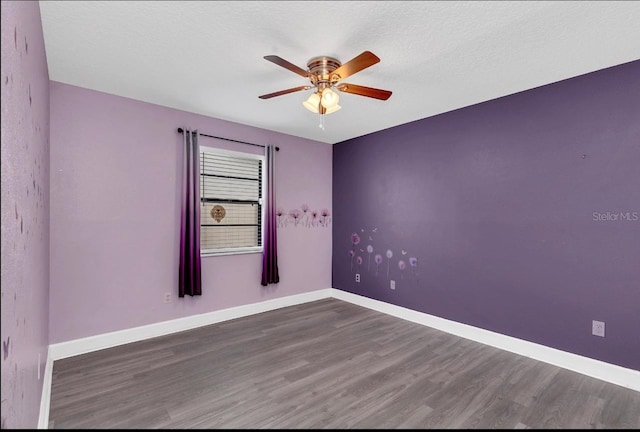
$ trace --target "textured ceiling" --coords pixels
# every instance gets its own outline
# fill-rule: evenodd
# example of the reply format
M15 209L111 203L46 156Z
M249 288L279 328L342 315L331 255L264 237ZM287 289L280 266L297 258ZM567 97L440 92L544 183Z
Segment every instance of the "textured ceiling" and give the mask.
M481 1L464 2L448 1L336 1L229 1L40 1L50 79L56 81L333 144L351 138L640 58L640 2L588 1L571 2ZM344 82L390 90L394 93L387 102L341 92L341 111L325 116L325 131L319 128L319 117L301 106L312 90L292 93L263 101L257 96L309 83L305 78L263 59L264 55L277 55L304 69L308 59L325 54L345 62L366 50L374 52L382 61L348 78Z

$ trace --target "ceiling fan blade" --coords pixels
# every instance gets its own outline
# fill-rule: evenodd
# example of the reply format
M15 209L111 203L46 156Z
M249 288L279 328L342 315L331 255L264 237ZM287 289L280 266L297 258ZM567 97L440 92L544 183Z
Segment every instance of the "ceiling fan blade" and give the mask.
M298 87L292 88L272 93L259 96L260 99L267 99L278 96L303 90L307 90L311 88L311 86L300 86Z
M380 60L377 56L369 51L365 51L356 57L341 66L331 73L331 80L334 82L345 78L354 74L379 62Z
M269 56L264 56L264 60L265 59L287 69L304 77L308 77L309 73L305 70L285 60L278 56L274 55L267 55Z
M377 99L386 100L392 95L391 91L357 85L344 83L337 86L336 88L340 91L373 98Z

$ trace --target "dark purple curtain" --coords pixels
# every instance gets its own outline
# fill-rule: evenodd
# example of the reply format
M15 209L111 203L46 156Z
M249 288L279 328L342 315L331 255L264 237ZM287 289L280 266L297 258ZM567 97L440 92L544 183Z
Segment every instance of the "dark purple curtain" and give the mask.
M200 243L200 222L199 159L198 132L185 129L183 134L184 140L184 154L182 188L182 204L180 238L179 283L179 297L201 295L201 266Z
M279 275L277 261L277 228L276 209L275 186L275 147L269 144L266 148L266 178L267 184L265 218L265 229L263 253L263 264L261 285L265 286L279 282Z

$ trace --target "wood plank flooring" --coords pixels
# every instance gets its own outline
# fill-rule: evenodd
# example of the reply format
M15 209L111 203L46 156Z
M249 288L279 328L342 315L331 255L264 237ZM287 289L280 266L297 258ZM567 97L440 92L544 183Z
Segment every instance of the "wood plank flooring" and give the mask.
M635 391L335 299L326 299L86 354L54 362L51 395L49 428L140 428L275 429L418 428L459 429L532 428L587 428L640 429L640 392Z

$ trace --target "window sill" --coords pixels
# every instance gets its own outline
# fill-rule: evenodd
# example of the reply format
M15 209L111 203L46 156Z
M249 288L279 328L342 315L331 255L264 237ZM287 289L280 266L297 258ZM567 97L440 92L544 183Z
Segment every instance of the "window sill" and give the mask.
M262 250L235 250L215 252L205 252L201 253L201 258L209 257L222 256L230 255L249 254L262 254L264 250L260 249Z

